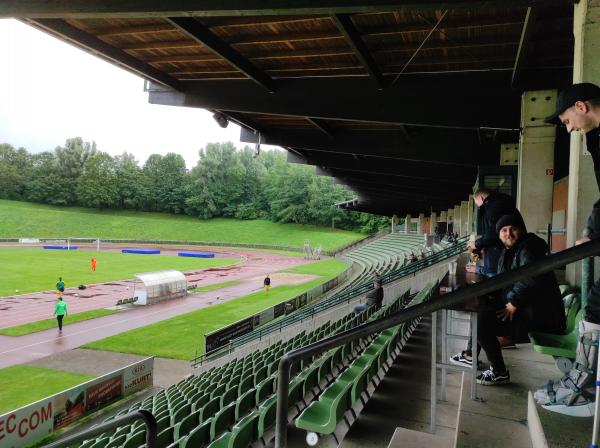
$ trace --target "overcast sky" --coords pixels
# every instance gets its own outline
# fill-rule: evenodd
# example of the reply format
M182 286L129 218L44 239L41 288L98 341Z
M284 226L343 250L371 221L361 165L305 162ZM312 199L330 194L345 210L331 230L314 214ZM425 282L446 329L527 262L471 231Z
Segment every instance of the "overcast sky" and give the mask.
M233 141L239 148L239 127L231 123L225 130L218 126L209 112L199 109L153 105L149 104L143 88L143 79L103 61L15 20L0 18L0 143L8 143L16 147L24 147L31 152L52 150L68 138L80 136L86 141L95 141L99 150L115 155L125 151L133 153L141 164L153 153L165 154L169 152L180 153L185 159L189 169L197 163L198 150L210 142Z

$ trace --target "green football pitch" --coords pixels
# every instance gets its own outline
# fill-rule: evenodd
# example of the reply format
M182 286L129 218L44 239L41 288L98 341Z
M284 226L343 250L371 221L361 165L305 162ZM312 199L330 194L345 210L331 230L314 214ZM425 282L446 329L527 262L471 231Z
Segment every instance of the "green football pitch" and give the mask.
M211 332L303 293L320 284L324 283L347 269L348 265L336 258L300 266L284 271L299 274L316 275L320 277L298 285L285 285L273 287L267 296L262 290L257 292L159 322L87 344L82 347L103 350L186 360L203 353L203 335Z
M208 259L162 255L150 255L124 254L116 252L110 252L49 250L28 248L0 248L0 264L3 278L0 284L0 296L50 290L54 289L59 276L63 277L67 287L73 287L82 284L92 284L132 278L135 273L172 269L183 271L188 271L237 263L238 260L218 258ZM97 272L91 272L90 261L93 256L97 261Z

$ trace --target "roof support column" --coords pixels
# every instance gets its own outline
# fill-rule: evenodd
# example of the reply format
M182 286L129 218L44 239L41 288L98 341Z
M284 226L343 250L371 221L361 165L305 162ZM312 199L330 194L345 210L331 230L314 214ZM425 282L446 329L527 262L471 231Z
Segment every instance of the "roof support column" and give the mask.
M412 216L409 214L407 214L405 220L405 233L408 234L410 233L412 220Z
M456 233L461 234L461 214L460 207L461 209L460 203L459 205L455 205L453 215L453 232Z
M397 215L393 214L391 218L391 233L395 233L396 231L396 226L398 222L398 218Z
M463 236L468 234L468 206L469 202L467 201L461 201L460 210L460 230L459 235Z
M554 150L556 131L556 126L544 123L544 118L552 113L555 107L557 94L556 90L526 91L522 96L521 119L521 126L522 130L519 143L517 198L517 206L523 217L528 230L534 233L539 230L546 229L548 224L552 221L552 200L554 175Z
M424 213L420 213L418 217L418 228L417 233L422 234L428 233L425 228L426 226L425 217Z
M440 213L439 217L438 222L443 223L441 228L440 231L444 230L444 233L447 233L448 213L446 210L442 210Z
M432 211L430 215L430 219L429 234L436 235L437 225L438 220L437 215L437 213Z
M568 206L567 217L567 247L573 246L576 240L580 238L593 204L598 199L598 193L594 176L592 159L579 132L572 132L571 137L569 171ZM600 60L597 55L600 38L600 0L582 0L574 5L574 50L573 83L588 82L600 83ZM580 284L581 263L574 263L567 266L566 279L571 284Z
M468 235L472 234L475 230L474 205L474 200L473 195L469 195L469 197L467 203L467 230L466 234Z

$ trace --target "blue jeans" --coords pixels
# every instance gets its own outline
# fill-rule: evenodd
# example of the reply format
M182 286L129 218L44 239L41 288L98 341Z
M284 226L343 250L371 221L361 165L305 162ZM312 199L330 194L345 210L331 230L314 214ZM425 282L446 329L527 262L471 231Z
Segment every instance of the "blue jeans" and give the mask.
M356 315L361 313L365 311L368 307L368 305L366 304L359 304L354 307L353 312Z

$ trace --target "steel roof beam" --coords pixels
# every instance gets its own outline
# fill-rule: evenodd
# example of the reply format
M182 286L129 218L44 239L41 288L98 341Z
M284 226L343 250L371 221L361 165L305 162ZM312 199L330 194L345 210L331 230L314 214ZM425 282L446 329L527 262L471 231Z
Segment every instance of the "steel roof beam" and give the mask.
M290 146L307 151L351 156L357 155L372 158L445 165L452 167L472 167L482 164L495 164L498 157L499 145L491 140L480 143L476 131L467 131L445 130L441 133L433 129L413 136L408 140L403 130L336 129L334 133L326 135L319 131L310 129L284 130L271 128L262 135L262 143L280 146ZM257 137L252 133L242 129L240 133L240 141L248 143L257 143ZM382 159L380 163L387 163Z
M172 88L178 91L182 91L182 86L178 80L121 50L74 26L61 19L30 19L23 21L33 26L75 46L95 55L128 71L142 77Z
M412 0L400 2L393 0L368 1L364 0L324 0L317 2L313 0L220 0L171 0L167 2L163 0L79 0L59 1L37 0L3 0L0 4L0 18L104 18L108 17L125 18L172 17L264 16L287 15L317 15L348 14L395 11L435 10L452 8L456 9L489 7L495 4L504 7L524 7L539 4L540 0L445 0ZM573 0L546 0L546 3L565 4Z
M517 83L528 52L530 48L531 40L535 28L536 20L536 12L535 8L529 7L526 12L525 18L517 51L513 68L511 80L511 87L515 87Z
M385 87L386 82L373 57L353 23L350 15L346 14L335 14L331 16L332 20L336 26L343 35L347 43L352 49L356 57L365 68L378 89L381 90Z
M218 80L184 81L186 93L150 92L149 101L155 104L174 105L243 112L331 119L466 129L492 128L519 129L520 99L518 93L510 90L510 73L498 73L482 73L404 76L392 87L387 88L384 92L377 90L369 79L360 77L284 79L277 79L277 93L273 95L249 80ZM425 103L436 107L422 107ZM483 107L492 103L495 107Z
M230 64L269 92L275 91L275 84L272 78L259 69L219 37L213 33L210 29L199 22L195 18L187 17L170 17L168 20L182 32L189 37L210 49L214 53L220 56Z

